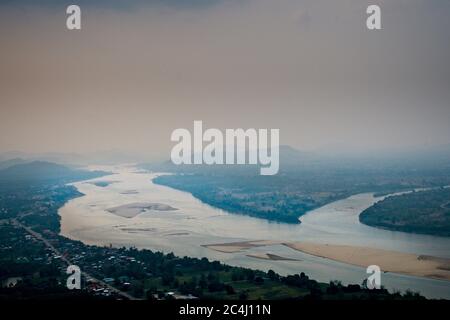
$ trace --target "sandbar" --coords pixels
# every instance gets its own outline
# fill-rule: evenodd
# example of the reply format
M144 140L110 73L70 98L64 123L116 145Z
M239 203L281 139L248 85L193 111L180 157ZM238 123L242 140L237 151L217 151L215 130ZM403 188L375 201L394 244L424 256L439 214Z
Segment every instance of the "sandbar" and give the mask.
M292 243L284 243L285 246L304 253L345 263L366 268L371 265L378 265L382 271L439 279L450 280L450 259L398 252L374 248L343 245L323 244L303 242L296 242Z
M178 209L165 204L155 203L132 203L124 205L107 209L107 211L116 215L126 218L132 218L142 213L152 211L173 211Z

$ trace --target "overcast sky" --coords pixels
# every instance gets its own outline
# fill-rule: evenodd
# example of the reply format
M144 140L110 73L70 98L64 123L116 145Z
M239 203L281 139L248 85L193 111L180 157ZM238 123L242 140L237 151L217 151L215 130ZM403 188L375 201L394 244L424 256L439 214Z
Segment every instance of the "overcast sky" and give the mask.
M192 128L193 120L203 120L205 127L228 128L279 128L281 143L307 150L342 148L357 150L376 150L446 144L450 143L450 0L393 0L387 1L329 0L167 1L97 1L78 1L82 10L82 31L68 31L65 22L67 1L44 1L38 6L32 1L0 1L0 151L17 150L32 152L58 151L80 153L111 149L169 155L171 131L177 128ZM382 10L382 31L368 31L365 25L367 4L379 4Z

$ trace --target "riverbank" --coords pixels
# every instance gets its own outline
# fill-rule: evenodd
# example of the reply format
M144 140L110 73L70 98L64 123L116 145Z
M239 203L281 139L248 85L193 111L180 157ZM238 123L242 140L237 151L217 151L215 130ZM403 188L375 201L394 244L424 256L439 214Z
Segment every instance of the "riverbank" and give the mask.
M321 244L317 243L299 242L288 243L269 241L253 241L251 242L243 242L205 245L207 248L221 252L230 253L268 245L283 245L292 249L311 255L365 268L371 265L378 265L383 272L390 272L442 280L450 281L450 259L391 251L367 247L362 247L343 245ZM269 254L260 253L259 255L253 254L249 254L246 256L255 257L269 256Z
M396 195L390 196L377 203L363 211L358 218L360 222L373 227L384 228L390 230L421 234L427 234L435 236L450 237L450 208L449 204L450 194L450 188L445 187L426 190L417 191Z
M360 283L366 277L365 268L321 258L289 248L281 243L302 242L340 244L365 247L375 247L392 251L449 258L447 250L450 240L428 236L421 236L387 231L369 227L359 223L357 217L359 213L379 200L370 194L363 194L344 199L315 210L302 217L302 224L279 224L242 215L233 215L205 204L188 193L151 183L152 179L160 174L136 174L132 168L118 168L113 179L119 182L105 188L83 183L74 184L85 196L69 202L58 211L61 216L61 233L72 239L95 245L116 247L131 246L169 253L177 255L217 260L229 265L267 271L272 270L283 276L303 272L319 282L326 283L333 280L340 280L343 284ZM448 298L450 282L422 277L411 277L395 273L385 273L383 277L383 285L389 290L403 292L407 290L418 291L431 298ZM109 213L107 209L134 203L164 203L180 210L143 213L131 218L125 218ZM207 244L223 244L217 248L222 250L212 250ZM122 194L128 190L137 190L131 194Z
M450 259L390 251L372 248L341 245L336 245L312 243L298 242L294 243L283 244L291 248L308 254L366 268L368 265L378 265L383 272L391 272L416 276L438 279L450 280Z

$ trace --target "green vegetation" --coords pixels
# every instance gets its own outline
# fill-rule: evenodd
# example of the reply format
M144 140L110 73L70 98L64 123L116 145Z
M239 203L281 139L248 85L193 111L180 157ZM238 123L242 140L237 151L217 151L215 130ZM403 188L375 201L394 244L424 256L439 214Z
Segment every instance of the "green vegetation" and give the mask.
M414 192L401 195L388 197L362 212L359 218L362 223L372 226L382 227L387 229L408 232L427 234L445 236L450 236L450 188L440 188L426 191Z
M119 248L88 246L77 241L73 241L46 230L45 237L73 263L80 266L81 270L97 278L107 281L119 290L139 299L165 299L192 298L230 300L228 299L253 300L259 299L268 300L291 299L357 299L384 300L425 299L417 294L390 294L386 289L369 290L359 285L343 285L338 282L320 283L311 279L303 273L282 277L272 271L266 272L228 266L216 261L176 256L148 250L139 250L132 248ZM30 236L23 228L3 222L0 226L0 279L2 283L11 278L21 278L15 286L0 288L0 299L88 299L115 299L120 297L109 292L105 294L103 288L89 277L84 279L83 289L79 291L69 291L64 285L67 278L65 271L66 266L60 257L44 246L42 242Z
M142 164L140 168L156 172L169 172L175 174L170 176L159 176L153 182L191 193L195 197L208 204L233 213L242 214L278 222L300 223L298 218L307 212L327 204L359 193L372 192L378 194L387 194L419 188L450 186L450 163L447 148L443 154L429 153L398 154L387 157L374 155L373 157L334 157L304 152L285 146L280 146L280 172L274 176L259 176L259 166L243 165L224 166L218 165L174 165L170 162L159 164Z
M192 193L195 197L208 204L233 213L242 214L279 222L294 223L300 223L298 218L307 212L337 200L343 199L355 194L367 192L389 192L433 185L437 182L433 179L425 177L418 178L413 176L405 177L397 175L377 175L348 170L333 172L320 172L313 170L311 171L295 171L274 176L261 176L257 174L244 174L240 171L218 172L214 174L206 173L180 174L160 176L152 180L156 183Z
M105 172L97 171L91 171L75 170L58 164L42 161L35 161L31 162L20 163L0 170L0 183L8 183L12 181L16 183L20 182L30 184L37 183L42 184L44 181L49 183L55 180L62 182L68 182L80 180L85 180L98 177L106 174Z
M32 184L11 181L0 185L0 281L3 285L12 279L20 279L13 285L2 286L0 290L0 299L45 299L49 298L92 299L122 299L129 296L141 299L168 299L192 297L207 299L394 299L424 299L419 294L391 294L386 289L369 290L359 285L342 285L337 282L326 284L311 279L303 273L283 277L272 271L266 272L228 266L216 261L176 256L148 250L91 246L59 236L59 216L56 211L67 200L80 195L73 187L63 185L62 181L34 180ZM70 291L65 288L67 260L79 266L85 274L82 291ZM112 285L121 292L112 291L104 283Z
M52 259L51 252L47 249L43 243L32 239L23 229L9 224L3 223L0 228L0 300L9 299L7 300L27 299L31 298L36 299L63 299L67 298L74 299L81 299L93 298L84 291L71 291L66 288L65 284L67 277L62 261L57 259Z

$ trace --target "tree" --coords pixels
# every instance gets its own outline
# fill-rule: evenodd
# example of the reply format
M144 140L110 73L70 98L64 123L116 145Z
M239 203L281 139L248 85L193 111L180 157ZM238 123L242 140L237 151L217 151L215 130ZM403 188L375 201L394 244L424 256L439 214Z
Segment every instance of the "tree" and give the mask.
M230 285L225 285L225 289L228 295L236 294L235 293L235 292L234 288Z
M269 279L274 280L278 280L279 276L272 270L271 269L268 271L268 275Z
M239 300L247 300L248 298L248 293L244 291L245 292L241 292L239 296Z
M254 279L254 282L259 285L263 284L264 283L264 279L262 277L258 276Z

